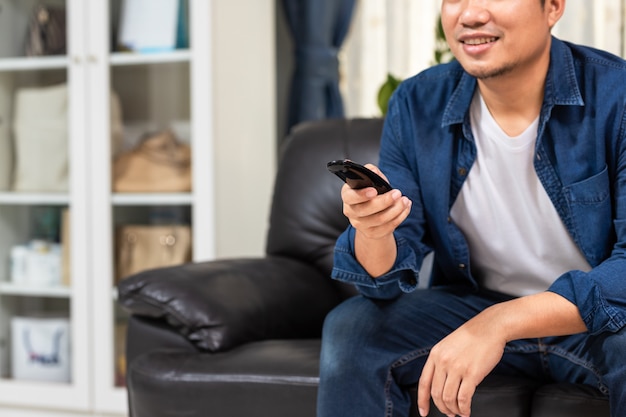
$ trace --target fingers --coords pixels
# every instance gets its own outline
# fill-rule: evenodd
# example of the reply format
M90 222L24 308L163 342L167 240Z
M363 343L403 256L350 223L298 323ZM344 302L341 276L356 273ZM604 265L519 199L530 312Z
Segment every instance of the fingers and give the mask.
M406 218L410 212L411 203L409 199L403 196L399 190L393 190L379 196L373 188L354 190L344 185L342 191L342 197L344 204L343 212L353 226L367 237L377 239L393 232Z
M431 390L433 380L434 368L429 360L427 360L418 383L418 394L417 403L418 409L420 416L424 417L428 415L430 410Z
M440 412L448 416L455 417L453 416L469 417L471 412L471 400L476 389L469 384L449 379L445 375L441 375L441 378L435 377L432 382L432 389L430 392L426 387L422 388L421 381L418 390L418 408L420 416L427 416L430 411L430 398Z
M448 416L455 417L453 416L469 417L471 412L471 402L476 388L476 384L467 380L462 380L458 373L450 373L437 369L431 361L427 360L418 383L418 393L417 404L420 416L427 416L430 411L430 403L431 399L440 412Z
M434 381L431 393L432 400L441 413L454 417L454 416L469 417L471 410L471 402L475 389L472 385L453 377L452 375L446 375L439 381Z
M458 410L457 414L463 417L469 417L471 413L471 402L476 390L476 384L472 383L468 383L467 381L463 381L459 390L457 398Z
M370 201L375 198L378 194L374 188L370 187L362 189L353 189L348 184L344 184L341 190L341 197L344 204L352 205L361 204Z
M431 395L435 404L441 412L449 416L455 416L459 414L458 397L459 388L461 381L453 375L449 374L447 375L441 375L441 379L435 380L432 388Z

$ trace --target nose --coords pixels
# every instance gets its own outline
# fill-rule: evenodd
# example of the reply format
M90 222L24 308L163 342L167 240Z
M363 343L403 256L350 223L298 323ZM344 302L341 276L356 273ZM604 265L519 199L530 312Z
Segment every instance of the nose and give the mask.
M474 27L481 26L485 24L491 19L491 15L487 7L488 1L482 0L467 0L463 9L460 16L460 23L467 27Z

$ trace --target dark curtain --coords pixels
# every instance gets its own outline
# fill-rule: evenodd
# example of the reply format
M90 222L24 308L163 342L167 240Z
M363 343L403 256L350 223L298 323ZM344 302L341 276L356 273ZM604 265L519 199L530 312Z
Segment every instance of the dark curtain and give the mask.
M293 36L295 48L295 69L292 80L289 101L288 129L301 121L343 117L344 113L342 100L339 90L339 74L338 51L348 31L356 0L283 0L283 4L289 26Z

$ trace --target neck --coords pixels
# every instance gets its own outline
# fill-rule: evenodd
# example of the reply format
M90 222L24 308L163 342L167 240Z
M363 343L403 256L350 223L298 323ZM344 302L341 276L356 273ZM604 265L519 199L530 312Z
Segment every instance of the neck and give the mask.
M503 130L510 136L516 136L520 134L537 118L540 113L544 97L545 81L549 64L549 55L542 65L535 66L534 70L525 70L521 69L504 75L478 81L478 88L491 114Z

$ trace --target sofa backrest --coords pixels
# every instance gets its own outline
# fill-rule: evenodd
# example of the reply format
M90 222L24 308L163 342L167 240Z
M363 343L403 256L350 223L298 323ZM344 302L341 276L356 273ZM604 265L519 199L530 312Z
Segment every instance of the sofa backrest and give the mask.
M383 123L382 119L333 119L304 123L294 127L281 150L274 189L266 251L268 255L274 255L292 257L314 265L324 274L330 275L333 262L333 251L336 239L347 228L348 222L343 213L340 195L341 181L327 170L326 165L331 160L347 158L359 163L377 163L381 132ZM339 288L346 297L355 292L338 283Z

